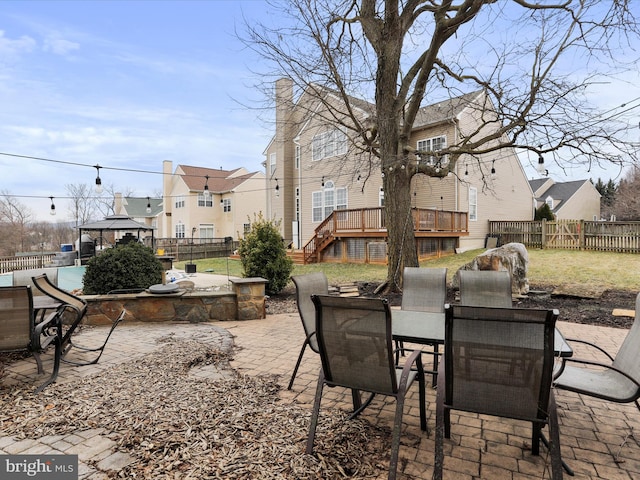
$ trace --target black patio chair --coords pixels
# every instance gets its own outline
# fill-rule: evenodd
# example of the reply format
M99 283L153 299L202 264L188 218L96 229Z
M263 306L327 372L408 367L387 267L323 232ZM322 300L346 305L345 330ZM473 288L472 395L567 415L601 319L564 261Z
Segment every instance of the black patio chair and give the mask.
M636 297L634 322L626 336L615 357L596 344L584 340L568 338L566 340L569 344L578 343L594 349L606 357L607 361L592 361L575 357L563 358L563 363L555 381L555 387L615 403L634 403L640 411L640 386L640 293Z
M36 389L35 393L39 393L47 386L54 382L58 375L61 356L61 319L62 309L58 309L50 313L40 322L36 324L33 306L33 298L30 286L8 286L0 288L0 351L4 352L21 351L29 351L34 357L37 364L38 374L45 374L40 354L52 344L54 348L54 358L52 372L49 378Z
M556 310L473 307L455 305L446 307L444 359L440 364L436 403L436 441L434 479L442 479L444 460L444 437L449 438L451 430L450 411L455 410L532 422L531 450L533 455L538 455L540 441L549 446L551 458L552 479L562 479L563 467L560 450L556 405L552 389L555 324L558 314ZM549 428L549 441L542 433L542 429L547 424Z
M68 327L62 336L62 361L71 364L80 366L97 364L111 335L119 323L124 320L126 311L122 310L118 317L114 320L104 342L99 347L88 347L75 344L72 340L72 336L80 325L86 314L87 308L87 304L85 300L70 293L52 284L49 280L46 274L33 277L33 284L44 293L54 300L60 303L64 312L72 317ZM67 353L74 347L84 352L99 352L97 357L89 361L79 361L71 360L66 358Z
M509 272L505 271L481 270L461 270L458 272L460 295L460 305L484 307L496 307L507 308L513 306L512 297L511 276Z
M396 407L388 479L396 477L404 403L407 392L412 383L417 379L419 386L420 427L426 432L425 380L420 351L416 350L408 358L404 366L396 367L392 345L391 314L387 301L382 299L336 297L327 295L312 295L316 310L316 333L322 366L318 380L306 450L307 455L312 453L324 385L351 389L354 402L354 412L351 417L360 413L377 393L396 398ZM358 405L360 390L373 394L365 404Z
M291 390L305 351L308 345L315 354L319 352L315 333L316 323L316 311L312 300L311 295L315 294L324 295L328 294L328 280L323 272L314 272L308 274L295 276L291 277L296 287L296 302L305 335L305 339L302 346L291 378L287 390Z

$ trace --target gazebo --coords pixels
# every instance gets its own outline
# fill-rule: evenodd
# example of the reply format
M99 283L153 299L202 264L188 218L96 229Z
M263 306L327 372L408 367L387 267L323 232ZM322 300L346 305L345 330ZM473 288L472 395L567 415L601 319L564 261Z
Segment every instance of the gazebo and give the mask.
M79 259L83 256L90 256L83 251L82 238L83 232L99 232L100 243L98 247L103 248L103 234L105 231L114 232L136 232L136 238L132 234L128 233L132 239L136 239L140 242L140 232L145 231L151 231L151 247L154 247L154 227L149 226L136 221L125 215L112 215L106 217L102 220L88 223L78 226L78 236L79 240L78 251ZM92 254L95 254L95 244L93 250Z

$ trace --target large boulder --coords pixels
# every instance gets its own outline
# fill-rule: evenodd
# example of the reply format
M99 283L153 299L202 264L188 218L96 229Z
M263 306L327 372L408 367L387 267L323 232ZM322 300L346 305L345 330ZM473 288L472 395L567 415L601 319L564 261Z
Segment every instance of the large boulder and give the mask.
M463 265L458 271L463 270L484 270L507 271L511 273L512 287L512 292L518 294L527 294L529 291L529 287L527 275L528 271L528 253L525 246L520 243L510 243L496 248L490 249L479 255L473 260L467 264ZM453 279L452 284L454 288L459 288L459 280L457 272Z

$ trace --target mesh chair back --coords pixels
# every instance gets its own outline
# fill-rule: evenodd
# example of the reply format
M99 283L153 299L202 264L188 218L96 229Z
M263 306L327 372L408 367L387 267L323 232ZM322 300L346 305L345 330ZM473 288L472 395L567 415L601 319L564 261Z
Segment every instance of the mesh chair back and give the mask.
M615 357L613 364L614 367L624 372L640 384L640 354L638 353L640 350L640 294L638 294L636 299L635 310L635 317L634 322L630 330L626 336Z
M490 307L505 308L512 307L512 300L511 277L508 271L491 271L459 270L460 304L469 306Z
M24 350L30 347L31 341L31 333L34 327L33 304L31 289L29 286L8 286L6 287L0 287L0 351Z
M554 359L554 333L557 311L548 310L451 306L446 309L445 338L445 402L450 408L472 412L530 421L545 421L547 417Z
M323 272L315 272L309 274L293 276L292 279L296 287L296 300L298 309L306 336L309 341L309 345L313 351L318 352L318 345L315 333L316 325L316 312L314 304L310 295L328 295L328 280Z
M49 279L46 273L32 278L33 283L40 291L64 304L70 305L77 310L80 317L85 313L87 306L86 301L54 285Z
M329 384L344 386L354 389L390 395L394 395L398 392L396 376L396 371L392 346L391 317L389 306L385 299L352 298L314 295L313 299L316 309L316 332L324 375Z
M405 267L403 274L403 291L401 309L406 310L432 312L444 312L444 307L446 300L446 268L431 268Z
M48 268L32 269L13 271L13 286L23 286L28 285L32 287L32 295L43 295L43 293L34 287L32 277L46 274L50 282L57 286L58 282L58 268L54 267L46 267Z

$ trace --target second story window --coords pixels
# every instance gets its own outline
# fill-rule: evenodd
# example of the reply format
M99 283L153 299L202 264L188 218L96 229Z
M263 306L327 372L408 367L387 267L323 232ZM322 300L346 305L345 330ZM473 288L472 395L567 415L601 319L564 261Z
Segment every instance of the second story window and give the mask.
M175 208L184 208L185 206L185 200L183 196L177 196L175 199Z
M312 141L312 160L316 161L333 156L342 155L347 153L347 139L346 134L341 130L335 129L315 135Z
M418 141L417 144L417 150L421 151L432 152L437 152L446 148L446 136L438 136L440 137L435 137ZM437 160L437 156L432 155L421 156L421 161L429 165L435 165ZM449 161L446 156L440 159L441 164L444 165Z
M272 175L275 173L276 169L276 155L275 153L271 153L270 155L269 168L269 174Z
M225 198L224 200L223 198L223 205L222 203L223 208L223 212L231 212L231 199L229 199Z
M204 195L204 193L198 193L198 206L201 207L212 207L213 205L213 200L212 195Z

